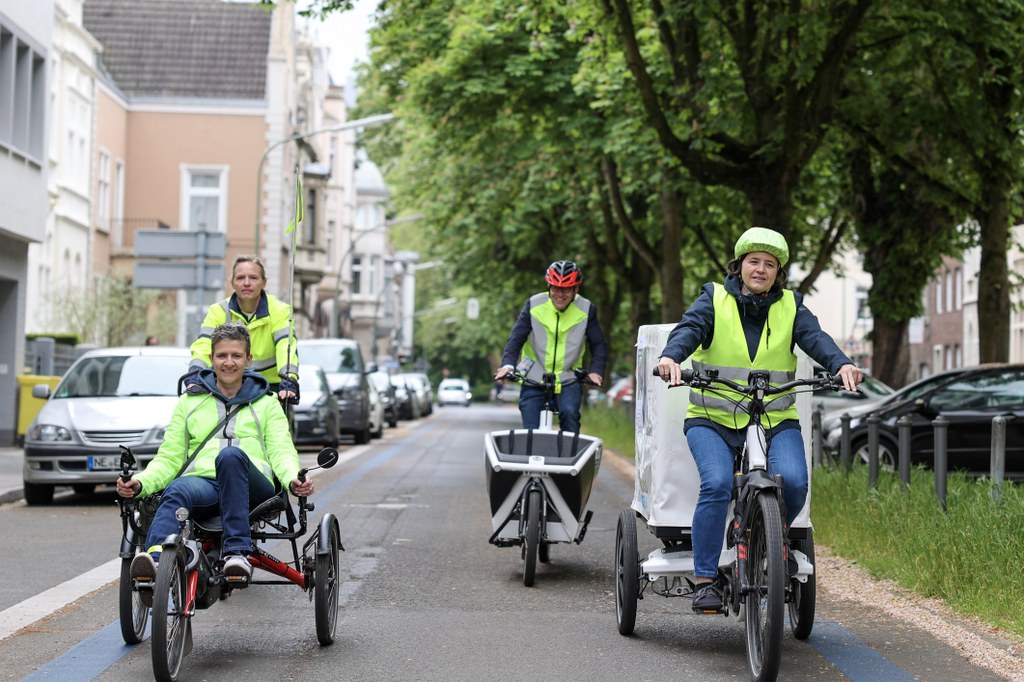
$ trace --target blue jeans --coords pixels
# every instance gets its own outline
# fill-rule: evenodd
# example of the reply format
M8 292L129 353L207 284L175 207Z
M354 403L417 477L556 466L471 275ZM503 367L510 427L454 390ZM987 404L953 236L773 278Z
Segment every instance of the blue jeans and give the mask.
M692 524L692 534L695 577L717 577L719 556L722 548L733 481L733 452L717 429L707 426L692 426L685 434L700 477L700 490ZM808 477L801 431L794 428L776 432L769 445L768 458L768 471L772 474L782 474L784 481L783 497L786 507L787 528L803 507L808 489Z
M176 510L183 507L189 510L191 518L202 519L220 515L222 524L222 555L246 554L252 551L251 531L248 517L249 511L276 493L274 486L253 464L245 452L233 445L220 451L216 459L216 480L194 476L182 476L172 481L164 491L147 536L147 547L162 544L167 537L178 532L179 524L175 517Z
M579 381L566 385L562 385L561 392L555 395L555 402L557 409L560 429L567 432L578 432L580 428L580 406L582 398L582 390ZM522 418L523 427L527 429L537 429L540 425L540 416L544 403L544 389L531 386L523 386L520 391L519 408Z

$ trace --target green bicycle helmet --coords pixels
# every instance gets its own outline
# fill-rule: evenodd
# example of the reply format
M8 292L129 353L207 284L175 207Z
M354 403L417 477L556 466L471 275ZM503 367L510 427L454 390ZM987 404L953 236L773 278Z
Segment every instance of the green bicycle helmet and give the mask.
M785 266L789 259L789 250L787 242L783 235L772 229L760 227L751 227L740 236L735 245L734 252L735 259L740 259L746 254L757 251L766 252L777 258L781 267Z

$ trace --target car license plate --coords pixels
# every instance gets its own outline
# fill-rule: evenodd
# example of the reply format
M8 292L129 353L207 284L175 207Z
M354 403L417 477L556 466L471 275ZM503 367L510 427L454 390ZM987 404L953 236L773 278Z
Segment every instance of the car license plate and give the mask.
M88 470L93 471L109 471L116 470L120 467L119 457L114 455L109 455L105 456L88 456L87 463Z

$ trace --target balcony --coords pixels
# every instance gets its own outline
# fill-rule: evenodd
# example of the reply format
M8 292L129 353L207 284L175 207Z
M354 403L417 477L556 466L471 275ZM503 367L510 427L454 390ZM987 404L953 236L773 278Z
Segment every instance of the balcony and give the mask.
M320 283L327 269L327 257L325 249L318 246L297 244L295 255L295 274L299 282L309 285L314 285Z

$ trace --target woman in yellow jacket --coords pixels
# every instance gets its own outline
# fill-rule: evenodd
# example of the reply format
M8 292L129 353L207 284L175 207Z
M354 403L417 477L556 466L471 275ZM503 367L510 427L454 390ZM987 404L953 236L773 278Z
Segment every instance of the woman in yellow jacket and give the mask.
M259 257L252 255L243 255L236 258L232 268L232 285L235 292L228 298L211 305L196 340L191 344L192 359L189 366L190 374L184 381L190 391L196 390L198 371L210 367L209 359L211 350L210 335L216 327L227 322L237 322L245 325L250 333L253 358L251 368L262 375L267 380L270 389L282 400L298 398L298 362L296 342L293 331L290 306L265 292L266 278L264 265Z

